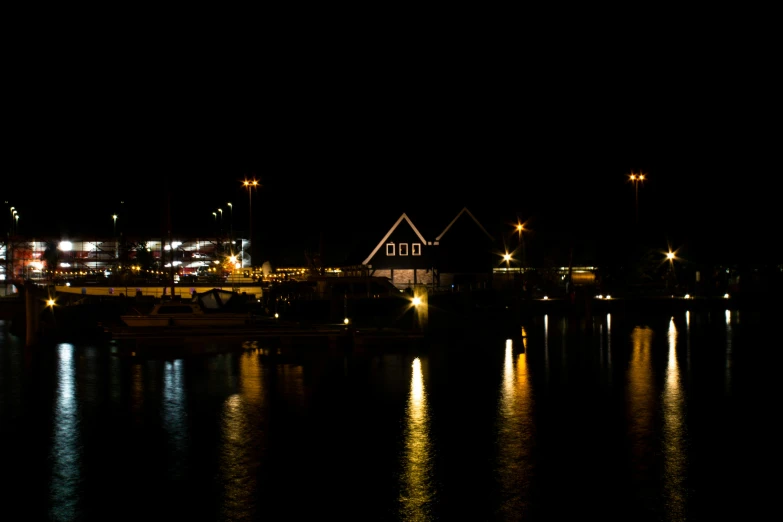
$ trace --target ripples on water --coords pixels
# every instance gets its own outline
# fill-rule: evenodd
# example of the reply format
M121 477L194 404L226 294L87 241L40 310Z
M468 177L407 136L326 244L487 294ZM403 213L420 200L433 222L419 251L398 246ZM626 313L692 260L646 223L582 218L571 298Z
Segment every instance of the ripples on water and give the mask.
M119 358L102 347L63 344L33 354L7 333L0 336L0 442L9 456L4 468L11 485L4 494L16 504L4 503L5 519L98 520L167 518L309 520L325 518L364 520L554 520L589 517L605 520L710 520L717 515L751 519L764 510L774 492L764 476L780 472L772 423L778 410L772 385L779 357L769 350L778 342L775 321L727 310L723 313L637 318L594 317L589 330L582 319L544 316L531 319L513 340L488 335L482 340L360 357L333 357L305 352L286 359L252 342L216 354L172 359Z

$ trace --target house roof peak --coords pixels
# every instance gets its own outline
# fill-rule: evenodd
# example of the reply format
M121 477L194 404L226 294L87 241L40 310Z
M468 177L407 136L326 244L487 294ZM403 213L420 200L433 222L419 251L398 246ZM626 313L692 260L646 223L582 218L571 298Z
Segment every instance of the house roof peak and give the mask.
M443 231L443 232L434 239L439 242L442 238L463 214L467 214L476 224L480 229L490 240L494 240L493 236L487 232L487 231L479 221L475 217L469 210L467 207L463 207L461 211L460 211Z

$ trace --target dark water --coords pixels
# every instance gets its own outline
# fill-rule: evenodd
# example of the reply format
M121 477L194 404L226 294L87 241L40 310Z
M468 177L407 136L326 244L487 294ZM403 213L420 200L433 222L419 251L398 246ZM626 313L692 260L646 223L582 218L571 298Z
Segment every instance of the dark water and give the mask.
M762 520L774 513L780 473L779 382L781 342L776 314L730 311L661 317L595 317L591 327L567 317L531 317L521 338L507 342L493 337L373 355L346 357L307 353L285 358L250 342L224 353L172 359L118 357L106 347L63 344L33 354L7 333L0 337L0 444L3 448L0 517L4 520L519 520L571 520L584 517L600 520Z

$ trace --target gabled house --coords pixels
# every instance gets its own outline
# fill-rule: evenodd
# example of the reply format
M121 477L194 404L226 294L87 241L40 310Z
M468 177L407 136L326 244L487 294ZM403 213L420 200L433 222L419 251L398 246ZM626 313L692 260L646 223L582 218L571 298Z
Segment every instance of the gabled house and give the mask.
M440 277L439 286L466 285L478 287L491 285L493 269L496 264L497 257L493 252L494 238L465 206L435 239L433 243L438 245L434 264Z
M387 277L397 288L404 288L414 284L423 284L437 286L467 285L474 288L489 287L497 260L493 250L494 239L467 208L463 208L434 240L427 239L404 212L361 264L369 269L369 275Z
M386 277L400 289L414 284L425 284L430 285L435 283L432 249L437 246L437 242L429 241L422 235L407 215L404 212L382 238L362 264L370 269L370 275Z

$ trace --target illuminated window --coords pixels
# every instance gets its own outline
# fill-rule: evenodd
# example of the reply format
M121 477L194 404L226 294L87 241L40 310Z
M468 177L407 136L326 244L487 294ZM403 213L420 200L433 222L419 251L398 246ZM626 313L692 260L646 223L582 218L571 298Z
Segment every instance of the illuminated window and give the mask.
M395 256L395 244L393 243L387 243L386 246L386 255L389 256Z
M412 255L415 256L420 256L421 254L421 244L419 243L414 243L410 246L412 246Z
M407 256L408 254L408 244L406 243L401 243L399 246L399 255L402 256Z

